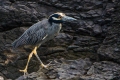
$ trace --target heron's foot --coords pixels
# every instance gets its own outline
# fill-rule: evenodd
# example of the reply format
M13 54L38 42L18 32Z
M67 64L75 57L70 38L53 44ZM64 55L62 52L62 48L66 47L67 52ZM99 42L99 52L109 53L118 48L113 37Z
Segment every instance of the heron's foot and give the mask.
M48 68L50 65L52 61L48 64L46 65L42 64L44 63L41 64L42 68L48 69Z
M19 70L19 71L24 73L24 78L27 78L28 74L26 67L24 70Z

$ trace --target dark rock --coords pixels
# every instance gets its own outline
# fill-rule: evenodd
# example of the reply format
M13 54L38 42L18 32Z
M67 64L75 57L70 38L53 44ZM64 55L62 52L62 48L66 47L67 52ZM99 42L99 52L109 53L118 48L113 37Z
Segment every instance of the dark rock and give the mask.
M88 71L86 76L81 76L81 79L86 80L94 80L92 79L97 80L105 80L103 79L110 80L114 80L116 78L118 78L118 79L115 80L120 80L119 79L118 76L119 78L120 73L119 71L120 69L119 67L120 65L117 64L112 62L103 61L101 62L97 62L93 63L93 64L89 70Z
M101 45L97 52L100 56L100 59L103 60L108 60L113 61L119 63L120 63L120 56L119 52L120 46L120 39L119 41L120 37L119 34L120 36L120 29L118 25L119 25L120 20L120 16L117 15L119 11L120 9L120 8L119 6L117 10L118 12L114 12L116 13L112 14L113 16L112 20L113 18L113 22L119 21L117 22L119 23L115 23L111 24L111 28L108 29L107 34L104 40L103 41L103 45ZM109 19L108 20L109 22Z
M82 37L77 37L77 38L74 42L75 45L83 46L87 46L96 45L99 43L94 37L86 36L80 36Z
M96 11L95 10L91 10L87 12L88 14L92 15L96 13Z
M93 33L91 31L83 28L78 28L78 30L76 30L76 33L83 35L91 35Z
M119 55L120 57L119 51L118 52L114 50L117 49L118 51L120 48L116 46L117 47L108 45L106 46L102 46L98 49L98 53L101 57L99 58L102 60L110 60L120 63L120 58ZM102 56L103 56L103 57L102 58Z
M13 3L17 0L8 0L12 3Z
M87 47L81 47L79 48L73 49L74 52L87 52L90 51L88 52L92 51L92 49Z
M93 17L89 14L81 13L81 15L80 13L81 17L86 19L87 17L88 19Z
M88 60L90 59L86 59L82 60L84 59L72 60L66 60L62 58L63 59L56 59L52 62L51 66L48 71L43 70L45 69L41 69L37 72L34 72L28 75L29 78L27 79L39 79L43 80L41 79L46 80L48 76L50 78L48 79L60 80L58 79L65 80L80 80L78 79L83 80L102 80L107 79L105 80L110 80L114 79L119 80L119 76L120 74L119 69L120 71L120 65L119 65L115 63L106 61L98 62L93 63L93 66L92 63ZM22 76L17 79L15 80L24 80L19 78L23 77Z
M58 80L56 79L60 80L59 79L63 80L67 80L78 77L82 75L84 75L87 70L91 66L91 62L87 59L83 60L83 59L74 60L70 60L69 62L69 60L61 59L59 60L57 59L53 61L51 65L51 66L48 71L44 73L44 70L43 69L38 71L39 72L35 72L35 76L37 76L37 79L40 79L42 75L40 75L40 78L38 74L41 73L42 70L44 74L45 75L49 77L49 79L53 79ZM32 77L28 77L32 79L34 78ZM63 63L58 62L60 61ZM18 80L20 78L16 79ZM28 74L31 75L33 74ZM36 79L35 77L34 79Z
M54 40L54 43L57 43L55 45L61 46L59 45L64 46L68 44L72 41L73 37L74 36L68 35L70 34L61 33L57 35Z
M97 25L94 25L93 30L95 34L98 34L102 33L102 30L101 26Z
M62 47L52 47L48 48L48 54L51 54L59 52L64 52L66 49Z
M67 49L74 49L80 47L76 45L71 45L67 47L69 48Z
M37 22L39 19L36 17L40 16L39 13L39 11L33 8L30 8L30 6L26 6L25 4L22 4L22 2L17 3L17 0L15 4L14 2L14 6L13 4L11 8L10 5L6 5L11 3L7 3L7 1L3 1L4 5L1 5L0 12L1 16L0 21L1 21L0 25L1 31L9 30L13 28L18 27L22 25L23 26L28 26L32 25L32 24ZM44 15L40 15L43 17L44 17ZM30 3L33 4L35 3Z

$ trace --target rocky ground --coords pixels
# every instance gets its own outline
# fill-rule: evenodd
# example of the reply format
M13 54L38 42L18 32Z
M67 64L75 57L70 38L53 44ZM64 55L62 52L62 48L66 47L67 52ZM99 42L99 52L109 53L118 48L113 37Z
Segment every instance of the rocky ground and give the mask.
M49 15L54 13L57 12L64 12L66 15L71 16L77 19L79 21L75 22L69 23L64 23L60 34L52 40L44 44L38 49L38 53L43 62L46 64L52 61L52 62L48 70L39 68L40 65L35 56L31 59L28 70L29 74L27 79L24 80L120 80L120 14L120 1L118 0L68 0L70 1L62 0L26 0L17 0L13 3L12 3L8 0L0 0L0 77L2 77L6 80L6 79L13 80L23 80L23 73L19 72L19 69L23 69L25 67L27 60L27 58L31 50L30 48L25 48L27 47L20 48L15 51L13 51L11 47L11 43L17 38L29 27L33 24L45 18L48 18Z

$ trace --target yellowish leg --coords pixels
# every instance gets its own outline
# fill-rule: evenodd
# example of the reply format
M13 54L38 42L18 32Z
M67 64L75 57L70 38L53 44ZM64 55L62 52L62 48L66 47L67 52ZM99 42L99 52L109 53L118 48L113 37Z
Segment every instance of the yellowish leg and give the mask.
M34 52L35 54L36 52L37 47L35 47L31 53L29 55L27 63L24 70L19 70L20 72L24 72L24 77L28 77L25 75L29 74L27 72L29 62Z
M34 54L36 56L40 63L42 67L43 68L48 69L49 66L51 62L49 64L45 65L43 63L37 54L36 50Z

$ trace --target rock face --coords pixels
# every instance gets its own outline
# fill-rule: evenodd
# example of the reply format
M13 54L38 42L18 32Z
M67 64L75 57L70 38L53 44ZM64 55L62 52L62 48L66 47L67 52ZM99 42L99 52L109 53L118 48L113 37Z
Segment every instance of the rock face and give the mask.
M34 72L28 75L28 79L26 80L48 80L46 79L55 80L119 80L120 78L119 73L120 75L120 65L119 65L115 63L106 61L98 62L93 63L93 66L92 63L88 60L90 59L86 59L82 60L84 59L70 60L66 60L62 58L63 59L55 60L53 62L49 70L40 69L38 72ZM24 79L23 76L22 76L15 80L22 80Z
M80 76L84 74L85 74L85 73L89 68L91 65L91 61L90 63L89 59L81 60L83 59L73 60L66 60L62 58L61 59L57 59L53 61L52 60L51 67L50 66L49 70L42 69L37 72L37 74L41 73L42 71L44 74L45 75L49 78L48 79L62 80L65 80L75 78ZM41 75L39 78L38 75L37 75L33 76L36 77L38 80L41 79ZM20 77L16 80L22 79L22 77Z
M22 69L25 67L27 60L29 54L31 50L31 48L23 47L18 49L14 51L12 50L11 43L23 33L28 27L37 22L45 18L48 18L48 16L56 12L63 12L67 15L76 18L77 20L76 22L68 23L64 23L60 34L53 39L54 40L49 41L41 46L38 50L38 54L42 60L46 64L50 61L52 61L51 67L47 70L43 69L39 69L39 65L40 65L35 56L31 59L28 70L29 74L29 79L32 80L43 80L47 79L66 80L119 80L120 78L120 64L120 35L120 15L119 17L120 9L120 4L119 0L68 0L70 1L62 0L29 0L25 1L19 0L15 0L15 2L11 4L10 0L0 0L0 76L4 77L6 79L13 79L22 80L22 75L24 75L17 70Z
M106 57L107 60L111 60L115 62L120 63L120 29L119 24L120 26L119 22L120 24L120 16L118 14L120 11L120 3L116 3L119 5L115 7L117 7L116 11L118 11L113 13L115 14L112 14L113 18L113 23L111 25L110 29L108 29L108 32L104 40L103 41L103 45L101 45L97 52L99 52L97 53L101 56L101 60L104 60Z
M119 70L120 70L119 66L120 66L120 65L116 64L116 63L105 61L101 61L103 62L97 62L93 63L93 64L89 70L88 70L86 75L88 76L82 76L81 79L86 80L119 80L120 78L119 74L120 74Z

